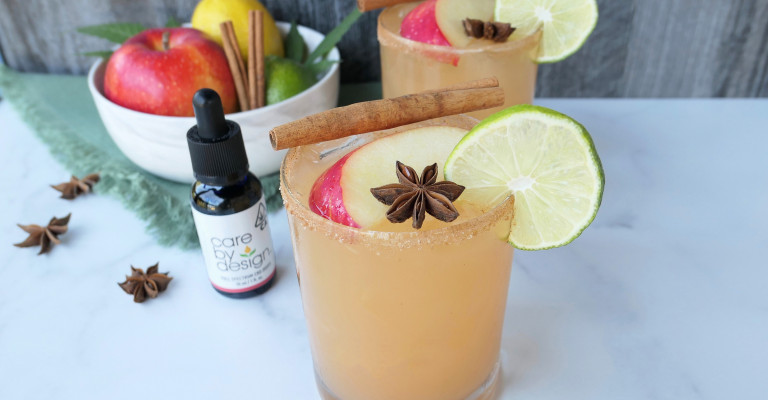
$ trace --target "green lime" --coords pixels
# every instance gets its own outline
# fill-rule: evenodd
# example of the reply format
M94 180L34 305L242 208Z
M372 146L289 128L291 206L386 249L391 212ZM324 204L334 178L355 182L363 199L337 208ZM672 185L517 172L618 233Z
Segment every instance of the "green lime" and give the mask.
M293 96L307 89L317 82L317 78L310 70L293 60L274 56L267 56L265 62L266 105L269 105L277 103Z
M511 38L526 36L532 34L541 27L542 35L539 53L536 61L542 63L548 63L560 61L575 53L585 42L595 27L598 17L598 8L595 0L497 0L495 10L495 20L509 23L516 29Z
M543 107L520 104L501 111L485 119L472 129L457 145L447 159L444 169L446 178L467 187L461 197L470 202L482 206L494 206L513 193L515 197L515 214L508 240L515 247L526 250L538 250L562 246L574 240L593 220L601 202L604 184L604 177L601 163L590 136L584 127L570 117Z

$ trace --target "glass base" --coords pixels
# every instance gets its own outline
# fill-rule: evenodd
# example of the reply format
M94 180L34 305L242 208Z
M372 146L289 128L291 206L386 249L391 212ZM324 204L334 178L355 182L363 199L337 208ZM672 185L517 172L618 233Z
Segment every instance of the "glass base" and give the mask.
M487 379L471 394L463 400L490 400L495 398L500 375L501 364L498 360ZM319 393L323 400L344 400L332 393L332 391L328 388L315 371L315 378ZM355 400L353 399L345 399L348 400Z

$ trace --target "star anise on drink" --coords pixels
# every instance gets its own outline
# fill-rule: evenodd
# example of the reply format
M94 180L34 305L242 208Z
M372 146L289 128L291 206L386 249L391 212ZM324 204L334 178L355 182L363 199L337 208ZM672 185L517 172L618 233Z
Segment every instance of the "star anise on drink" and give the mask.
M82 180L73 175L69 182L65 182L57 185L51 185L52 188L62 193L61 198L71 200L82 194L91 192L93 185L99 182L100 177L98 173L85 176Z
M148 268L146 274L142 269L131 266L132 272L130 276L126 276L126 281L118 284L126 293L133 295L134 302L141 303L145 301L147 297L152 298L156 298L160 292L165 291L169 283L173 278L168 276L167 273L162 273L158 272L159 267L159 263Z
M49 252L54 244L60 244L61 242L58 238L58 236L67 232L67 227L71 214L68 214L66 217L60 218L53 217L50 221L47 226L43 227L35 224L25 225L17 224L20 228L30 235L22 242L13 245L17 247L28 247L39 246L41 247L39 255Z
M476 19L466 18L463 22L462 20L466 35L478 39L488 39L497 42L505 42L508 38L516 29L507 23L484 21Z
M458 198L465 188L455 183L448 181L437 182L437 176L438 172L436 163L425 167L420 178L412 167L396 161L396 172L399 183L390 184L376 188L372 188L371 192L378 201L391 206L388 210L386 216L389 221L395 223L401 223L413 217L412 226L416 229L420 229L425 219L425 214L428 213L437 219L446 222L450 222L456 219L459 215L452 202Z

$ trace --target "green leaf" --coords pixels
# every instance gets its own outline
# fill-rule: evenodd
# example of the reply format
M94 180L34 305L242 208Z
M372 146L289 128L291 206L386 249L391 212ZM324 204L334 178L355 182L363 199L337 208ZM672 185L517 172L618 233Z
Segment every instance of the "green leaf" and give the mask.
M299 63L303 62L305 47L305 43L303 38L298 31L296 22L292 21L290 30L285 40L285 50L286 58L291 59Z
M109 23L111 24L106 24L86 26L77 28L77 31L84 34L98 37L110 41L114 43L121 44L131 37L141 32L146 29L143 25L135 23Z
M341 39L362 14L359 10L355 7L351 13L345 17L341 23L325 36L323 40L308 57L304 64L312 64L319 58L329 52Z
M309 71L312 76L318 77L324 75L329 68L333 65L341 61L335 60L322 60L312 64L304 65L304 68Z
M181 27L181 23L173 16L169 16L169 17L165 25L166 28L172 28Z
M85 52L81 54L84 56L91 57L100 57L104 59L108 58L112 55L113 51L93 51L89 52Z

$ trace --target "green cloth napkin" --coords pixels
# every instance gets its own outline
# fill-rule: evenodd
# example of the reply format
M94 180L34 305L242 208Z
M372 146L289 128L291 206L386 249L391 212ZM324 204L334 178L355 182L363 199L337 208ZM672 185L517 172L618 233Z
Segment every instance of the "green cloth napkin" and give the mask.
M6 100L10 102L41 140L47 144L51 153L71 174L81 177L97 171L101 174L101 180L94 189L99 193L112 196L120 200L125 207L147 222L147 229L162 245L192 248L199 246L188 200L190 185L168 181L144 171L122 154L107 133L100 119L88 89L86 77L82 76L18 73L0 64L0 87ZM338 103L343 105L382 97L380 83L342 85ZM279 190L279 177L277 173L260 177L270 212L279 209L282 205Z

